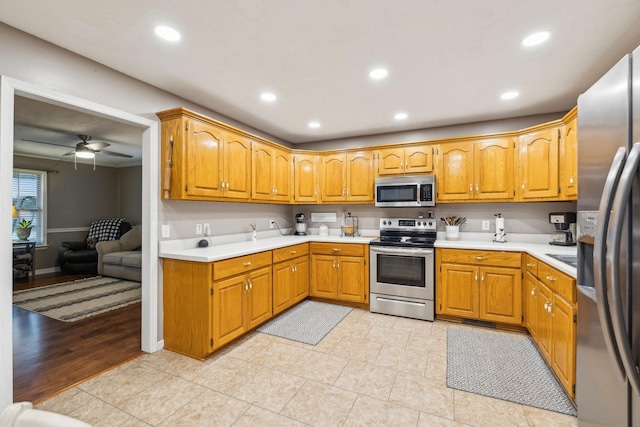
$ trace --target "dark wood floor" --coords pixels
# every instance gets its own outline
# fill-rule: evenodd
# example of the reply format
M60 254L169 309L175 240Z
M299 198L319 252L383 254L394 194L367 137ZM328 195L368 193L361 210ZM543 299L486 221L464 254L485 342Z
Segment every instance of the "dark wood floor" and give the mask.
M14 402L25 401L37 402L56 394L84 380L141 355L141 304L139 303L74 322L62 322L13 306L13 317ZM90 276L67 275L62 273L53 273L14 281L14 290L28 289Z

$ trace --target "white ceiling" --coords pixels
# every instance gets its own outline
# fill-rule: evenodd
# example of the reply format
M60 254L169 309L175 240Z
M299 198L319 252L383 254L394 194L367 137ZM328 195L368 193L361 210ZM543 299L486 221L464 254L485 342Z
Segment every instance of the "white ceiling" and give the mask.
M481 0L184 0L180 2L149 0L49 0L0 0L0 18L3 22L292 143L298 143L570 110L576 103L577 96L625 54L640 44L640 1L633 0ZM154 36L153 28L160 23L180 30L183 39L175 44L163 41ZM522 38L538 30L550 30L552 38L544 44L530 49L521 46ZM390 71L384 81L373 81L367 76L371 69L382 66ZM500 93L517 89L521 96L508 102L500 100ZM264 90L277 94L278 101L269 104L258 98ZM408 114L408 119L397 123L392 116L401 110ZM322 123L320 129L309 129L307 123L313 119Z

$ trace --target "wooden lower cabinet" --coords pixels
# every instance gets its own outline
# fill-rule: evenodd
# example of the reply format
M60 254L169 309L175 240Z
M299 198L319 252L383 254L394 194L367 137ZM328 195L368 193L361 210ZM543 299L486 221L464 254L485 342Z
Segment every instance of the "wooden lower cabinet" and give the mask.
M532 336L540 352L549 365L564 388L571 397L575 397L576 344L577 330L576 318L577 312L575 290L575 279L532 257L527 255L525 267L525 277L524 290L525 294L524 307L525 324Z
M520 325L522 321L522 311L520 254L494 251L457 250L453 249L436 249L437 262L436 313L459 317L484 320L494 322Z
M368 303L368 254L367 245L353 244L311 243L311 284L310 295L316 297L356 303Z
M295 304L305 299L309 294L309 259L307 255L273 265L273 315L277 314L285 310Z

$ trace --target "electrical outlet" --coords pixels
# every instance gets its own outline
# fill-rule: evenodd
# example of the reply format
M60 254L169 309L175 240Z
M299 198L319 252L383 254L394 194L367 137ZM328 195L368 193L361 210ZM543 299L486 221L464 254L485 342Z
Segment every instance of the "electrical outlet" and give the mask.
M270 218L269 223L270 229L272 229L276 227L276 223L275 220L271 219Z
M488 231L490 228L490 221L488 220L483 220L482 223L482 230L484 231Z
M161 237L164 238L169 238L170 236L170 225L166 224L167 225L162 225L161 230Z
M196 224L196 235L201 235L203 232L203 228L202 224Z
M204 223L203 226L203 232L205 236L209 236L210 234L210 224L208 223Z

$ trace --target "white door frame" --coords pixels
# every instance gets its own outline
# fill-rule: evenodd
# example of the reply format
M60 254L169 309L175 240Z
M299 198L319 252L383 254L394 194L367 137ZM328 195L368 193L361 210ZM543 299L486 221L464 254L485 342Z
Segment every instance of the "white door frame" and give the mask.
M144 249L142 253L142 350L148 352L157 351L160 347L158 339L158 273L159 269L158 246L159 162L159 141L158 122L52 90L5 76L0 76L0 195L0 276L0 412L13 402L13 356L12 333L12 287L11 202L7 195L11 194L12 187L14 126L14 97L18 95L140 127L144 129L142 137L142 238Z

